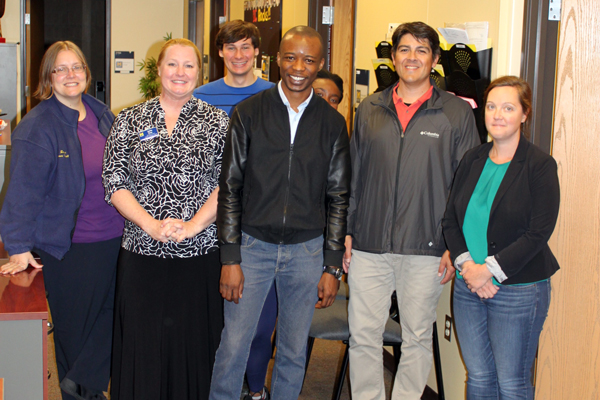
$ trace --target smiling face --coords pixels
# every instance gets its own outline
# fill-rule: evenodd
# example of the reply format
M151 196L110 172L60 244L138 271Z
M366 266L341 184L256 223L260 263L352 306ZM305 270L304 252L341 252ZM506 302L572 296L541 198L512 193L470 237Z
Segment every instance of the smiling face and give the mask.
M485 108L485 123L488 133L495 142L502 141L519 140L521 124L525 122L527 117L519 100L519 95L516 87L506 86L499 86L489 91Z
M312 86L317 96L321 97L327 101L333 108L337 110L341 99L341 94L339 89L335 83L331 79L318 78L313 82Z
M282 88L289 100L291 96L308 97L310 94L311 86L323 64L321 41L316 37L295 34L293 35L285 36L282 40L277 57L277 62L280 68L280 72L282 81Z
M176 99L181 99L190 98L198 80L199 70L196 53L192 47L177 44L169 47L166 51L163 59L158 67L158 73L161 78L161 83L162 87L161 96L167 96Z
M425 87L430 85L430 73L432 68L437 64L438 56L434 56L431 48L427 39L420 41L415 38L412 34L404 34L400 39L397 49L392 55L393 62L397 73L401 81L404 85L416 87L421 86Z
M55 69L59 67L64 67L68 69L68 74L64 75L60 75L56 73L52 73L51 78L52 89L54 94L59 101L65 105L80 101L82 93L85 91L86 85L86 74L85 69L78 73L74 73L72 69L74 65L83 65L82 60L72 50L63 50L58 53L54 66Z
M229 73L237 77L250 77L254 76L254 61L259 52L259 48L254 48L251 38L246 38L233 43L223 43L223 50L219 50L219 54L223 59L226 67Z

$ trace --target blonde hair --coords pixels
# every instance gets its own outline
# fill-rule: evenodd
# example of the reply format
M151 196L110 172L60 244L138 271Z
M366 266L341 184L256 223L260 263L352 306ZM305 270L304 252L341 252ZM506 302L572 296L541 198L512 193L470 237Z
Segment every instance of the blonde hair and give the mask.
M174 39L171 39L166 42L161 49L158 58L157 62L157 66L160 68L165 56L167 51L169 47L176 45L191 47L194 51L196 56L198 69L198 73L196 85L198 85L200 78L202 62L202 57L197 47L194 43L187 39L183 38L178 38Z
M84 55L80 48L71 41L58 41L51 45L46 51L42 59L39 75L39 82L38 87L34 94L35 97L41 100L46 100L52 96L52 72L55 67L55 63L59 53L66 50L74 52L85 67L86 79L86 85L83 93L87 92L92 80L91 73L89 69Z

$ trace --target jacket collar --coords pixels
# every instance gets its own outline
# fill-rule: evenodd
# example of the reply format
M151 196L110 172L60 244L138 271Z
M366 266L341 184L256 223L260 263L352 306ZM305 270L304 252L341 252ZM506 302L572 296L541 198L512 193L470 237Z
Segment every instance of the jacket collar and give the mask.
M490 215L491 215L514 180L519 174L523 168L527 152L530 145L529 141L521 134L517 149L513 157L495 196L492 205ZM469 176L465 183L464 192L467 201L471 198L482 172L489 157L489 153L493 145L492 141L483 144L476 149L477 154L471 166Z
M47 101L49 102L54 113L56 115L66 124L73 127L77 127L79 115L79 112L66 106L57 99L55 95L52 95ZM82 94L82 101L89 106L96 117L100 121L105 112L109 110L105 104L86 94Z
M287 109L286 105L283 102L279 93L278 84L277 84L270 88L265 90L265 91L272 99L277 105ZM313 94L308 105L307 105L306 109L312 108L318 101L318 96L316 96L313 91Z

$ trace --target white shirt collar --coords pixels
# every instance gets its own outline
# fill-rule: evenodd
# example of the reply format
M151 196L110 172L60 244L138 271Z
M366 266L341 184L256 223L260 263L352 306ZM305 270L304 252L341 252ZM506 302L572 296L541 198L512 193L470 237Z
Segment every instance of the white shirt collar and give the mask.
M277 86L278 86L278 90L281 98L284 104L290 109L295 112L292 108L291 109L290 103L282 89L282 81L280 80ZM311 86L311 90L310 94L306 100L298 106L299 113L300 113L306 108L310 101L313 95L314 91Z
M313 95L313 91L311 87L311 92L307 99L298 106L298 113L293 109L290 104L282 89L282 83L281 80L278 84L278 90L281 98L283 102L286 106L288 113L290 125L290 140L293 145L295 138L298 126L301 118Z

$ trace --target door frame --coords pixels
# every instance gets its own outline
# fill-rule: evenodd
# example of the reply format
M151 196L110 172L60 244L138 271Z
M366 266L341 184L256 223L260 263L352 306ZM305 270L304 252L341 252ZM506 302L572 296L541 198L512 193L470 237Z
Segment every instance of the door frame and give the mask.
M549 21L548 16L550 0L525 0L521 69L521 77L529 83L532 89L533 100L532 109L529 115L529 127L531 134L530 140L547 153L551 153L553 131L558 43L560 21Z
M29 64L28 51L30 44L27 39L28 35L28 30L32 26L24 23L26 14L31 0L20 0L21 25L20 29L21 57L20 67L21 81L21 85L20 96L21 94L20 108L17 112L21 119L33 107L31 103L33 92L37 89L29 85ZM111 59L111 0L106 0L106 27L105 38L106 44L105 49L105 74L104 78L105 86L105 103L110 109L111 103L111 68L112 64ZM37 77L37 72L32 76ZM36 77L35 82L38 82Z

